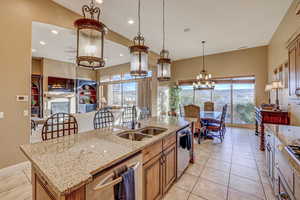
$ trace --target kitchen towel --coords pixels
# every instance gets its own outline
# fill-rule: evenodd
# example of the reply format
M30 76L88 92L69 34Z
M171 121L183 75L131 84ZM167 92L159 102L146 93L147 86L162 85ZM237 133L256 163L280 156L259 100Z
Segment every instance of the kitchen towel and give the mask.
M181 147L184 149L190 150L192 147L192 135L190 131L186 130L185 131L180 133L180 134L184 135L180 137L180 141L179 142Z
M115 200L135 200L135 183L134 170L133 168L129 168L128 170L123 173L122 172L121 178L122 176L122 182L116 185L115 188Z

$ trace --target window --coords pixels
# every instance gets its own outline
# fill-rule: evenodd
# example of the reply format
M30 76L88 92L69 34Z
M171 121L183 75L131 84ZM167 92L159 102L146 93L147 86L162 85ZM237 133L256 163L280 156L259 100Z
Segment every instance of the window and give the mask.
M195 104L199 106L200 106L200 110L204 110L204 102L211 101L212 97L212 90L195 90Z
M111 79L112 81L116 81L121 80L121 75L119 74L115 75L113 75Z
M108 105L113 106L128 106L137 105L137 83L135 82L128 82L124 83L119 83L109 84L108 87Z
M158 89L158 115L166 115L168 113L169 109L169 87L167 86L160 86Z
M227 104L228 105L227 110L226 122L229 123L231 123L231 88L231 84L216 84L215 88L213 91L213 99L215 112L216 111L222 112L222 109L225 104Z
M181 86L181 103L182 105L186 105L193 104L194 102L194 93L193 86Z
M228 106L227 111L226 122L236 124L253 124L254 122L255 93L255 77L243 77L239 78L234 78L218 80L215 82L217 82L214 90L193 90L193 86L181 86L182 91L181 94L181 105L193 104L200 105L201 111L204 110L203 106L204 102L209 101L214 102L214 106L215 110L221 112L224 105L227 104Z
M127 82L129 83L124 83L122 84L123 88L123 94L122 92L123 100L123 106L126 105L124 106L129 106L136 105L137 99L137 83L135 82Z
M109 105L114 106L118 106L122 105L122 93L121 84L110 84L108 87L108 95Z
M255 95L255 91L254 84L233 84L233 112L233 123L238 124L252 124L254 123L254 119Z

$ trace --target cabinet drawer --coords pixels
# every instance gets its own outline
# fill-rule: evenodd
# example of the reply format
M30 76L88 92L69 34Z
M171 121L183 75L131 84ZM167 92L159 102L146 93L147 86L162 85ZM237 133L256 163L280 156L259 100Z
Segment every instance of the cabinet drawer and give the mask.
M172 144L176 143L176 133L173 133L173 134L169 136L164 139L163 140L163 149L165 149L172 145Z
M162 141L160 141L154 144L149 146L142 151L143 157L143 163L145 163L155 156L162 152Z

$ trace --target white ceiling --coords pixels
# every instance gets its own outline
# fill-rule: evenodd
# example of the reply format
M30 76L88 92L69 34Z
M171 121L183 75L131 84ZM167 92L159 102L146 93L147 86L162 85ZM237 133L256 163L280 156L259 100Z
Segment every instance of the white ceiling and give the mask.
M31 53L33 57L41 57L48 58L61 61L75 63L76 51L76 36L75 31L56 26L37 22L32 22L32 49L35 49L36 51ZM106 59L106 66L112 66L121 64L128 63L130 59L128 48L124 46L115 43L105 39L105 51L104 56ZM58 32L57 36L51 32L53 30L59 31ZM41 45L39 41L44 41L47 45ZM124 56L120 56L121 53Z
M293 0L166 0L166 19L167 47L170 52L173 59L182 59L201 55L201 40L207 40L207 54L217 53L239 49L241 47L252 47L266 45L268 44L272 36ZM136 35L137 29L137 23L130 25L127 22L130 18L137 22L137 4L138 0L102 0L105 2L101 6L103 13L100 18L109 28L131 39ZM146 42L152 50L158 53L161 49L162 31L162 25L161 21L162 11L161 6L163 0L141 0L142 10L142 32L146 39ZM56 2L76 12L81 14L81 6L85 3L89 3L89 0L53 0ZM191 29L188 33L183 31L187 28Z

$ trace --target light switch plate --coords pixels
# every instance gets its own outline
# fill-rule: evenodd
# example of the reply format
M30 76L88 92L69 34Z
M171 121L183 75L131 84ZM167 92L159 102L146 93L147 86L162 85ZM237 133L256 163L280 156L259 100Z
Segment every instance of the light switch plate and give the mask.
M28 101L28 96L26 95L17 95L16 98L16 100L20 102L24 102Z
M28 110L24 110L24 116L28 116Z
M4 117L4 112L0 112L0 119L3 119Z

